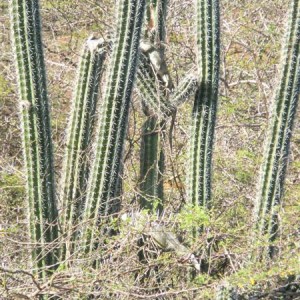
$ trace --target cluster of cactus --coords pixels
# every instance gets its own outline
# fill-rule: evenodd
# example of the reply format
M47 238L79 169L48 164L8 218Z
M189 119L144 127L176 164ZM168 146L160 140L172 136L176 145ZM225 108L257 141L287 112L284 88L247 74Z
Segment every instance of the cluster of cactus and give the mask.
M187 177L187 201L205 208L211 208L211 172L214 134L218 99L220 53L219 0L195 0L196 9L197 75L189 74L174 88L165 60L165 48L167 0L122 0L118 1L117 29L112 44L92 37L87 40L82 53L69 123L64 167L59 189L59 199L56 198L50 116L42 42L38 0L10 0L12 33L20 97L20 111L27 181L30 237L35 246L31 254L37 270L53 269L75 251L83 255L90 254L96 245L101 217L110 215L120 209L122 157L128 122L131 96L135 81L146 118L142 132L140 188L140 206L150 210L157 209L161 212L163 208L164 130L166 119L174 114L177 108L194 93L195 97L191 121L189 153L189 173ZM300 32L299 0L291 0L291 14L285 46L283 66L272 119L256 209L256 223L258 235L267 234L271 241L275 238L277 207L281 200L293 122L299 95L300 76L299 63L299 40ZM110 59L101 106L97 103L104 60L108 51ZM66 241L63 249L59 249L60 237ZM146 8L148 20L144 21L144 12ZM143 24L148 25L143 34ZM99 118L94 117L99 109ZM92 134L95 138L92 144Z
M138 50L144 15L145 1L123 0L118 3L118 25L111 55L111 62L107 77L107 82L101 105L101 116L96 127L95 120L100 79L106 48L103 41L90 38L84 47L81 59L69 126L64 168L60 192L60 216L58 216L58 202L56 198L49 105L47 95L46 78L41 37L39 1L23 0L17 1L11 0L10 5L13 42L17 68L20 95L21 121L23 132L24 155L27 173L27 182L30 236L36 246L32 256L38 270L53 268L58 264L58 257L64 259L68 253L74 250L72 243L81 236L79 246L85 254L94 247L93 237L100 217L111 212L117 204L109 201L118 195L117 189L123 146L125 138L130 100L137 66ZM62 235L67 241L65 249L56 249L55 244L59 238L58 222L60 221ZM96 135L94 158L92 165L88 165L91 145L91 135L94 131ZM92 166L91 173L87 170Z

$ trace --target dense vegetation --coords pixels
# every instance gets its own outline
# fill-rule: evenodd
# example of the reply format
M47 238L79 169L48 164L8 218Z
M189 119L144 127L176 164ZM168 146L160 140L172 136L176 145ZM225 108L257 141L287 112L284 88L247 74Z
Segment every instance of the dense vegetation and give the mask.
M146 13L146 30L138 33L140 12L133 10L130 26L151 45L160 44L158 48L147 50L141 46L141 54L135 89L130 97L130 85L135 69L136 42L133 38L131 46L122 43L123 33L119 35L118 47L111 49L110 39L122 19L115 19L111 1L54 1L42 1L43 44L39 43L39 33L33 30L26 44L15 34L13 39L10 33L8 4L0 4L3 28L0 37L3 50L0 57L1 143L0 211L1 297L9 299L61 296L64 300L90 297L126 299L140 298L187 299L296 299L299 295L299 221L300 205L299 123L296 108L299 90L299 36L285 48L287 54L295 46L295 53L287 56L287 71L282 73L284 57L280 59L286 20L293 21L288 15L288 4L280 1L220 2L221 26L218 32L218 9L215 1L212 9L203 5L212 1L198 1L200 12L197 23L193 1L169 1L168 8L148 6ZM43 93L48 89L52 120L48 119L47 109L33 110L31 102L21 102L21 129L18 117L18 96L15 71L16 61L19 65L19 90L31 99L26 86L31 76L41 82L41 102L47 98ZM272 115L273 107L286 113L290 108L296 119L291 144L289 139L294 116L287 114L287 134L281 134ZM12 53L11 38L19 50L35 43L37 54L31 65ZM165 69L155 68L151 55L159 50L165 61ZM83 106L92 112L81 123L75 108ZM299 1L291 1L295 8L294 30L299 30ZM82 130L84 143L80 151L73 147L81 139L71 130ZM274 148L283 150L275 155L262 149L271 149L282 136L283 144ZM52 162L51 137L46 137L50 120L54 147L54 168ZM294 91L291 102L280 104L281 94L288 95ZM21 131L28 165L25 172L22 154ZM287 153L289 162L283 191L286 158L277 162L275 157L284 158ZM17 20L15 32L23 34L22 20ZM38 161L42 176L34 174L34 161ZM48 78L44 77L42 55L44 50ZM110 114L110 103L120 103L120 107ZM79 128L81 124L88 124L90 134ZM51 193L51 181L58 186L57 193ZM28 149L37 141L42 144L33 151ZM28 161L30 151L40 159ZM93 37L82 50L82 46L93 31ZM103 146L91 147L90 140ZM84 208L76 203L85 198ZM195 37L204 35L205 44ZM192 98L198 85L195 103ZM56 196L61 202L56 209ZM34 138L42 130L42 138ZM293 79L286 80L296 70ZM289 81L294 82L294 88L289 87ZM93 133L95 123L100 127ZM99 92L97 83L102 77ZM22 14L11 12L16 18ZM221 48L218 42L221 31ZM73 81L77 71L77 83ZM96 108L96 120L92 119ZM86 181L86 173L92 178ZM128 110L130 116L126 127ZM111 77L102 76L109 72ZM136 1L142 6L144 1Z

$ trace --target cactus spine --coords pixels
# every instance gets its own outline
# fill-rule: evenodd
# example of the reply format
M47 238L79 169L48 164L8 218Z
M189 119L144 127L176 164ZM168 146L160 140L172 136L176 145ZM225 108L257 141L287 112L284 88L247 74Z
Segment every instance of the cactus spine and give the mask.
M196 0L197 26L197 50L198 54L197 59L199 85L196 93L192 115L191 140L189 158L189 164L187 181L188 193L188 200L194 204L206 207L210 207L211 195L211 174L212 152L218 97L219 67L220 59L219 22L219 0Z
M87 189L87 196L83 216L83 228L82 232L85 251L91 251L93 247L95 233L99 219L99 215L104 215L109 213L115 193L115 189L117 184L120 168L120 164L127 125L129 106L137 64L139 43L145 5L145 0L121 0L119 4L117 31L116 41L112 52L112 56L108 73L108 80L103 99L103 105L99 121L96 142L95 156Z
M100 77L102 73L102 69L105 56L104 39L96 39L91 36L84 45L79 66L79 70L74 98L72 104L71 114L69 124L64 169L61 185L61 192L60 197L62 204L62 208L61 223L63 228L63 232L69 236L66 240L66 248L69 253L71 246L70 244L75 229L73 227L77 225L75 221L79 219L81 210L83 206L84 192L86 187L86 183L88 179L88 152L92 133L94 128L95 114L99 91Z
M283 187L288 160L288 156L292 131L297 105L299 99L300 81L300 56L299 52L300 42L300 9L298 0L292 0L289 16L285 43L283 49L283 55L279 86L275 96L273 112L270 122L270 126L261 176L255 213L257 232L258 237L265 236L271 241L275 240L278 226L278 210L283 193ZM273 256L273 249L271 246L268 251L269 255Z
M58 216L55 195L53 154L50 123L50 116L46 82L46 75L44 63L40 24L39 7L39 1L35 0L10 0L13 45L14 49L16 63L20 103L20 110L24 155L26 169L30 235L32 241L35 245L31 255L36 268L41 269L52 266L57 263L53 243L58 237L57 216ZM43 277L46 272L42 272Z

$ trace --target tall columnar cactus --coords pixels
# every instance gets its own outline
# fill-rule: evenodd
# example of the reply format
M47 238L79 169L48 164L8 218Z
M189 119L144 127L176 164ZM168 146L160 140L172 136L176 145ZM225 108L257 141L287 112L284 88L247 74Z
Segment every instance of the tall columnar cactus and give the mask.
M91 138L94 128L95 115L99 91L100 77L102 73L105 56L105 49L104 40L91 37L87 41L83 47L74 97L72 104L71 114L69 124L63 175L60 186L61 188L60 196L62 209L61 210L61 224L63 231L68 237L65 236L67 252L70 252L71 248L70 242L72 242L75 230L79 220L85 194L86 185L88 178L89 158L90 144Z
M12 32L13 45L15 56L19 90L21 123L25 164L26 164L26 176L30 234L31 240L34 244L34 248L32 252L32 257L36 267L42 269L56 264L56 257L53 242L58 238L57 213L57 208L55 196L53 155L50 124L50 116L46 82L46 73L44 63L40 24L39 7L39 0L10 0Z
M219 0L196 0L197 28L197 60L199 85L196 93L192 115L191 140L189 157L188 180L187 184L188 200L194 204L206 207L210 207L211 195L211 178L212 150L214 135L218 97L219 71L220 58L219 17Z
M282 198L284 181L287 167L290 142L297 105L299 99L300 81L300 56L299 52L300 42L300 7L299 0L292 0L291 3L290 13L287 22L288 23L285 42L283 48L283 54L281 71L279 85L275 95L272 117L270 121L269 131L263 165L261 175L255 213L257 232L258 237L265 236L271 241L275 239L278 227L278 209ZM268 254L272 256L272 247L268 250Z
M115 195L115 191L119 174L127 124L131 94L135 75L137 67L138 50L145 6L145 0L120 0L117 21L118 21L116 39L112 52L111 60L109 65L107 85L105 90L103 102L96 140L95 157L93 163L87 190L87 196L83 215L82 244L86 251L91 251L93 247L95 234L99 220L99 216L109 214Z

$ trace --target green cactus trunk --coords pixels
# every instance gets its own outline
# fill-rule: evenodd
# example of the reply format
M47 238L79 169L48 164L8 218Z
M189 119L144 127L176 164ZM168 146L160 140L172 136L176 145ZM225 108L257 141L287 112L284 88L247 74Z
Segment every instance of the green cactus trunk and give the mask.
M75 93L72 105L71 114L69 124L66 151L63 174L61 182L61 189L60 198L62 203L61 224L65 236L67 256L71 253L72 249L71 245L73 238L83 205L85 195L86 183L88 179L89 159L88 151L90 151L90 144L91 138L94 128L95 115L99 91L99 87L105 55L104 40L91 38L85 43L81 58Z
M278 210L282 198L284 187L284 181L288 162L288 158L291 136L299 97L300 83L300 56L299 52L300 42L300 13L299 0L293 0L291 3L290 13L287 21L288 25L287 27L286 38L283 49L283 55L279 86L275 96L273 112L270 122L269 131L260 182L256 204L255 214L257 234L258 239L264 236L271 242L276 238L278 227ZM268 256L273 256L274 249L271 245L268 250Z
M57 215L57 208L55 196L54 173L53 153L51 136L50 115L46 83L46 74L43 55L43 49L41 37L41 28L39 12L39 1L35 0L10 0L12 37L16 63L20 103L19 101L20 110L24 155L26 170L27 195L28 201L30 234L31 240L34 244L34 248L32 252L32 257L34 264L37 269L42 270L47 267L52 268L57 262L54 244L58 237ZM41 276L45 276L44 270Z
M211 172L213 144L218 96L219 74L220 54L219 21L219 0L196 0L197 26L197 55L198 75L199 85L196 93L192 115L191 137L191 142L189 152L189 164L187 182L188 201L194 204L209 208L211 204Z
M118 178L121 166L121 162L124 142L127 128L129 108L134 79L137 67L138 50L145 6L145 0L121 0L119 3L116 41L112 53L112 57L109 66L107 85L105 91L102 108L97 131L96 141L95 158L93 163L87 190L87 195L83 217L82 240L81 246L85 247L85 251L90 252L93 248L99 220L99 216L109 214L114 208L114 204L118 182Z
M154 116L148 117L143 126L142 132L141 153L140 162L141 166L140 191L141 189L140 205L143 209L147 209L153 212L157 212L161 213L163 208L163 179L162 177L164 169L164 153L162 147L162 141L161 141L164 124L159 121L157 117Z

